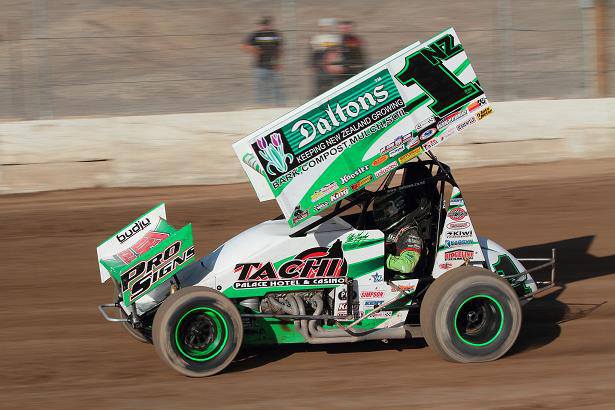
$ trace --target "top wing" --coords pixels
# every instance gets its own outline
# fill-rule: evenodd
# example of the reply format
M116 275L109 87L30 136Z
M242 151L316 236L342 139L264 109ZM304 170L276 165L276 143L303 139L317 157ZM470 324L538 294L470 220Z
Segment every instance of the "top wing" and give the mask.
M290 226L295 226L360 189L372 181L434 147L456 133L474 124L492 111L464 50L454 29L450 28L424 43L415 43L348 80L235 143L233 147L260 200L276 199Z

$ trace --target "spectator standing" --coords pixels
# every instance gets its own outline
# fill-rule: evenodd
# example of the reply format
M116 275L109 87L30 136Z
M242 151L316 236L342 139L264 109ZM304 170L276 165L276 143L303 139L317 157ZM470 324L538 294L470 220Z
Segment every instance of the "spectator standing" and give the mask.
M284 98L281 78L279 72L281 67L280 63L283 42L281 34L277 30L273 29L272 17L263 17L259 23L259 29L248 36L242 45L242 49L251 54L255 57L254 78L255 76L255 95L257 103L262 104L276 104L280 106L284 104Z
M362 71L366 68L366 63L363 50L364 44L360 37L354 34L353 21L344 21L339 24L339 29L341 36L341 41L342 57L344 69L344 79L350 78Z
M314 84L314 96L319 95L333 87L335 79L335 67L331 67L332 63L336 60L336 48L340 46L341 39L340 35L335 32L336 19L324 18L319 20L319 32L310 40L311 53L310 64L314 74L315 83Z

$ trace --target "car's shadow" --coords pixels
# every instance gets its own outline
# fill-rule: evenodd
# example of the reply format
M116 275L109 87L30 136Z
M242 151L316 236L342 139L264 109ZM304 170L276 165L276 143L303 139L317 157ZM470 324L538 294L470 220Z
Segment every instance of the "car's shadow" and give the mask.
M524 258L537 258L550 257L552 249L556 249L556 281L557 287L536 298L524 306L524 319L520 334L509 354L513 354L542 347L556 339L561 333L560 324L567 321L580 319L590 314L607 301L597 300L593 303L565 303L559 300L562 293L570 283L604 275L615 273L615 255L600 257L593 256L587 252L595 236L585 236L560 241L518 248L509 250L514 256ZM245 370L265 365L282 359L298 352L315 352L322 351L333 354L393 350L421 349L427 345L422 338L411 340L392 340L387 343L373 341L349 344L313 345L303 344L256 347L242 350L238 357L226 371L231 372ZM543 273L534 274L536 280L547 280L550 273L548 269Z
M368 341L356 343L347 343L324 345L293 344L274 346L261 346L242 349L235 360L224 372L242 371L262 366L288 357L296 353L305 352L325 352L329 354L338 354L367 352L393 350L400 352L406 350L418 349L426 347L426 342L422 339L415 339L411 340L391 340L387 342L377 341Z
M514 255L521 258L532 258L547 257L551 255L551 249L556 249L556 288L534 299L524 307L524 319L520 334L509 354L513 354L528 350L539 348L548 344L557 338L561 332L560 323L583 318L590 314L607 301L597 300L592 303L564 303L560 299L563 292L570 283L615 273L615 255L597 257L588 253L595 236L584 236L560 241L518 248L509 251ZM541 280L541 275L537 273L535 279ZM548 278L548 271L546 276L542 276L543 280Z

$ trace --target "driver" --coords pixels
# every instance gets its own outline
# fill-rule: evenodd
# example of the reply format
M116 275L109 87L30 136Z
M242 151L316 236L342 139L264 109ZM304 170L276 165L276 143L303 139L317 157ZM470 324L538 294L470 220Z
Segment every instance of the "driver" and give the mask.
M385 248L388 254L386 258L386 267L405 276L413 273L420 259L423 249L423 239L421 238L422 226L425 222L430 220L431 210L431 201L428 194L429 189L422 188L401 190L393 189L376 198L374 204L374 215L378 226L385 234ZM431 177L431 173L419 177Z

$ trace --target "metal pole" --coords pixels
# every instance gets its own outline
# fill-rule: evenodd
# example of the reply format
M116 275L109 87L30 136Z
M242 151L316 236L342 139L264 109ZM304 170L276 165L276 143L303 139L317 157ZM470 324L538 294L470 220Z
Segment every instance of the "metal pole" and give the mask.
M282 0L282 8L285 24L284 52L286 63L282 69L284 73L296 73L300 72L297 66L299 60L297 56L298 50L297 42L296 19L296 0ZM284 74L283 76L285 88L289 88L289 92L285 92L286 104L289 105L294 105L296 101L293 101L291 96L296 95L297 93L295 88L297 83L291 76L290 81L291 86L288 87L289 81Z
M37 86L38 102L38 119L44 119L53 118L54 114L53 105L53 97L49 82L49 73L50 71L47 44L48 32L48 7L47 0L33 0L32 5L32 20L34 31L34 37L38 39L36 44L37 56L38 82Z
M513 65L512 59L513 45L512 32L513 24L511 0L498 0L497 7L498 23L498 27L501 34L500 40L501 44L502 60L501 72L502 96L503 100L510 100L514 98L515 93L511 91L510 85L511 83L511 73Z
M585 97L589 98L594 96L593 83L592 78L593 74L592 54L593 54L591 37L592 33L590 29L591 14L591 10L594 6L594 0L579 0L579 7L581 11L582 40L583 48L583 85Z
M595 21L596 43L596 61L597 83L597 93L599 97L607 97L607 59L605 25L606 27L606 0L596 0L595 9Z

